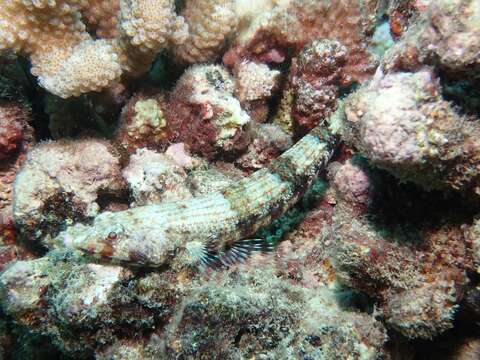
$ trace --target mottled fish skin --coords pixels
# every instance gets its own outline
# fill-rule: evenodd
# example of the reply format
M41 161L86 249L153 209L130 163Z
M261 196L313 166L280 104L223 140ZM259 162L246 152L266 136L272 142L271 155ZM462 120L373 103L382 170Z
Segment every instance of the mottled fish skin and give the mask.
M105 260L138 266L157 267L169 263L177 252L187 247L200 248L205 245L221 248L236 241L247 238L282 214L297 201L321 169L325 167L333 153L337 138L326 125L319 125L278 158L272 162L268 168L261 169L228 189L187 200L139 207L119 212L105 212L96 217L92 225L76 224L67 228L54 239L54 245L78 249L86 253Z

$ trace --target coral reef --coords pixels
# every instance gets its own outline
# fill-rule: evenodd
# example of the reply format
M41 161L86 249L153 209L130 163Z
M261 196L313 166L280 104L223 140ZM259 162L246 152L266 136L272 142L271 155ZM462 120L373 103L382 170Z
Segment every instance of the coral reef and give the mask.
M479 0L39 0L0 0L0 359L306 359L475 359L479 357L480 311L480 99Z
M343 44L348 50L345 72L355 81L363 81L369 77L374 69L375 61L367 49L369 29L377 16L368 11L370 6L362 6L362 0L354 3L342 0L327 1L309 0L294 0L281 2L269 12L260 13L259 18L252 21L250 26L240 34L229 51L223 57L225 64L232 66L245 59L276 63L285 61L287 52L292 49L295 55L307 44L316 39L327 39L336 40Z
M385 192L383 184L365 169L365 164L356 164L351 160L344 165L332 168L333 183L337 193L337 201L333 215L334 241L332 251L339 278L353 286L362 290L379 300L379 312L385 317L386 323L408 338L431 338L453 327L455 314L458 309L463 287L468 283L467 272L473 270L471 249L465 233L466 224L452 224L440 222L433 226L420 222L414 228L410 225L388 224L383 220L384 214L377 215L371 205L379 202L377 193ZM393 200L397 200L397 206L402 206L398 199L407 194L400 189L396 189L397 193Z
M75 262L75 254L52 254L48 257L14 264L0 276L3 310L18 323L29 327L33 333L41 333L50 337L63 353L79 359L87 358L94 350L98 359L113 356L131 356L135 358L176 358L184 356L216 358L238 358L261 354L268 357L294 356L311 356L322 359L328 359L339 353L342 360L353 354L357 358L375 359L383 353L382 347L386 339L385 330L372 316L342 309L335 301L335 293L325 287L309 289L276 277L274 265L268 259L255 258L250 265L214 274L212 278L194 276L186 270L168 271L135 277L129 270L116 266ZM165 331L155 329L164 325Z
M470 121L458 113L452 104L442 99L441 89L438 81L430 70L426 69L413 73L378 74L374 80L347 99L345 106L346 118L343 131L344 137L350 144L368 157L373 164L389 170L401 179L414 181L428 189L452 189L479 193L478 184L478 142L480 128L476 122Z

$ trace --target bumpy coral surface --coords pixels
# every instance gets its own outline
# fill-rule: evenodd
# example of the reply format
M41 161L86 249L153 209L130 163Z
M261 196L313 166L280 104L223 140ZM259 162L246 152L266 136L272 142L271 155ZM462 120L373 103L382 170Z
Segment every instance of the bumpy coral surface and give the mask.
M259 18L252 22L250 27L241 33L234 45L224 56L224 62L229 65L236 64L245 58L268 62L284 62L288 49L293 49L297 54L305 45L314 40L324 38L340 41L348 50L346 71L355 81L362 81L368 78L374 68L375 62L367 50L368 38L367 33L371 22L375 20L375 16L368 12L361 1L353 3L349 1L339 0L330 1L308 0L294 0L281 3L268 13L261 13Z
M189 145L192 151L211 159L221 153L233 153L244 149L248 146L249 138L247 127L250 121L250 117L241 107L239 100L233 96L235 88L234 80L225 68L215 65L197 65L192 67L183 74L176 85L171 96L169 110L167 114L167 119L176 138Z
M0 16L0 49L13 49L18 52L30 56L33 64L32 74L37 75L42 86L60 96L65 97L103 88L119 78L121 71L114 49L110 44L103 40L93 41L85 30L85 26L79 19L79 11L88 3L67 0L56 2L41 1L37 2L6 1L2 2L2 12Z
M234 69L235 77L235 95L239 100L243 108L248 112L252 119L258 122L262 122L267 121L269 109L267 102L272 96L279 86L281 73L277 70L272 70L265 64L259 64L254 62L246 61L241 63Z
M461 73L472 71L478 72L480 61L480 45L476 40L480 33L480 28L478 21L480 14L480 4L474 0L442 0L438 1L430 1L428 6L422 13L419 20L406 32L401 40L387 53L383 62L387 69L397 69L412 70L417 69L422 64L439 64L446 72Z
M131 97L123 109L117 129L113 141L130 152L141 148L160 149L165 148L171 136L165 113L166 102L162 95L154 96L150 96L143 94L137 94Z
M191 64L205 62L214 60L220 56L228 38L232 35L236 28L237 17L235 11L235 0L219 0L215 1L207 0L187 0L184 11L182 13L188 25L189 33L185 42L174 48L175 55L179 61Z
M442 99L440 85L430 70L424 70L415 73L379 74L371 83L365 86L348 99L346 103L346 117L344 134L349 143L367 156L374 164L391 171L401 179L414 181L428 189L450 189L479 192L479 174L478 170L479 158L478 143L480 128L477 123L459 115L452 104Z
M480 197L479 1L473 0L27 0L0 0L0 359L145 359L365 359L477 359L479 354L480 294Z
M19 53L30 56L33 65L32 74L38 76L40 84L52 93L65 98L103 89L118 81L123 72L138 74L147 70L157 52L168 46L170 41L177 43L184 41L186 36L186 28L182 18L175 14L173 0L154 0L122 1L119 17L118 36L110 41L106 39L93 39L86 30L86 26L81 20L81 11L90 5L87 1L66 0L54 2L42 1L38 2L2 1L3 10L0 16L0 50L11 49ZM118 2L100 2L85 12L85 18L93 27L106 28L106 38L111 37L111 29L116 22ZM103 19L99 16L97 7L106 7L109 13Z
M385 191L363 165L348 162L335 171L333 181L337 194L337 203L333 214L334 238L335 244L332 248L336 268L340 278L380 300L379 309L390 326L409 338L431 338L453 327L455 315L459 307L463 287L468 283L466 271L473 270L472 255L470 243L464 231L466 225L451 224L431 226L420 223L415 227L408 225L399 226L382 223L382 213L376 214L371 207L381 199L376 193ZM393 199L401 199L402 190L397 189Z
M2 102L0 105L0 201L0 227L12 223L13 183L17 173L21 167L28 151L34 142L34 134L29 122L30 115L23 105L13 102Z
M119 165L119 159L113 152L112 147L103 141L95 140L83 140L81 141L63 141L42 143L30 152L24 166L15 181L15 189L14 220L26 239L31 241L40 239L51 234L55 234L66 221L74 221L96 216L101 209L98 201L102 194L120 194L124 187Z
M345 72L347 49L337 41L324 40L322 41L315 41L305 47L300 53L298 57L293 59L290 77L290 83L294 90L294 95L292 113L294 121L294 129L297 134L304 134L312 129L329 115L336 110L339 87L346 84L350 83L351 80Z
M119 55L122 66L129 74L134 74L141 73L147 70L156 55L161 49L165 48L171 43L178 44L185 41L187 33L187 28L183 18L174 14L174 0L121 0L120 5L121 5L120 20L119 24L120 38L117 45L119 48Z
M96 36L100 38L114 38L118 36L118 19L117 15L120 9L120 0L94 0L89 2L88 6L87 6L82 9L82 19L90 33L95 33Z
M146 149L140 149L130 157L130 161L127 167L123 171L123 175L127 183L131 190L135 206L158 203L162 201L172 201L191 198L191 194L186 184L187 175L183 168L176 164L171 157Z

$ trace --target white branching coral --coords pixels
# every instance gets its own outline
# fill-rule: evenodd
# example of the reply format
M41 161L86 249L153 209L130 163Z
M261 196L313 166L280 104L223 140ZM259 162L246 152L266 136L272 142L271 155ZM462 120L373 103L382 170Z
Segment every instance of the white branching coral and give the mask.
M235 31L237 23L237 17L235 11L235 1L231 0L220 0L216 1L208 0L188 0L183 15L189 26L189 35L185 42L174 49L177 59L181 62L193 64L194 63L211 61L220 56L228 38Z

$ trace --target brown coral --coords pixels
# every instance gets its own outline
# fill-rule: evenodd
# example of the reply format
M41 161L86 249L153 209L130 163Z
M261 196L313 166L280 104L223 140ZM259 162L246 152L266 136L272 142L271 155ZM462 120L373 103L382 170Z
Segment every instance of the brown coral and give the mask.
M82 15L82 19L86 25L89 32L94 34L99 38L104 38L106 39L118 37L118 31L117 27L118 23L118 18L117 16L120 9L120 0L90 0L88 6L82 9L81 13Z
M33 130L28 122L30 117L29 113L23 106L14 102L0 103L0 204L0 228L12 223L13 182L25 159L27 151L34 142L34 137ZM0 229L0 237L1 239L3 230Z
M319 40L307 45L300 53L298 57L294 58L290 72L290 85L294 90L292 112L294 130L297 135L302 135L311 130L323 120L336 110L337 106L337 99L339 95L339 87L349 83L351 80L345 69L347 58L347 49L337 41L325 40Z

